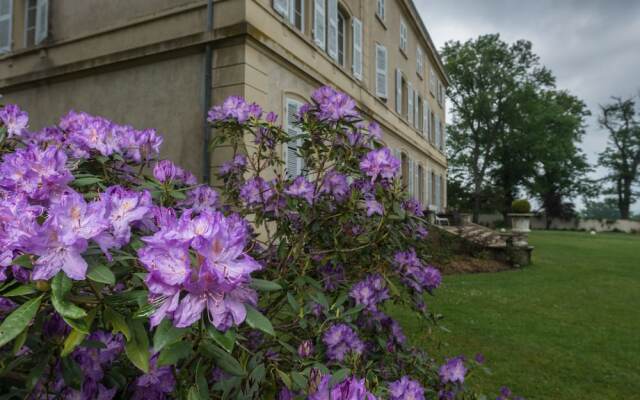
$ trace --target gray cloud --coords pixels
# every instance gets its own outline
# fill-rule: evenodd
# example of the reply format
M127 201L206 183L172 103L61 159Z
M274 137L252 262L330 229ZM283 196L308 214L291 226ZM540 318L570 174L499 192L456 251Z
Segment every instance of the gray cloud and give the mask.
M464 41L486 33L500 33L504 40L511 42L520 39L526 39L531 41L543 64L550 68L557 78L557 87L568 90L585 101L593 113L582 147L592 163L596 162L598 153L607 145L607 134L599 126L597 120L599 105L610 101L611 96L629 96L640 92L640 0L541 0L535 1L513 0L414 0L417 7L437 47L441 48L448 39ZM599 169L594 176L602 176L605 172ZM640 211L640 204L636 204L636 211Z

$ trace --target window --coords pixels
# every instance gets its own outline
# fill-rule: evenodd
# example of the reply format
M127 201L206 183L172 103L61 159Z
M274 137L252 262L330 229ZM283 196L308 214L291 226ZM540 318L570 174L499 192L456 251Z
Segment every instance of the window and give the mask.
M408 35L406 23L402 20L400 24L400 49L401 49L406 52L407 50L407 35Z
M430 204L433 205L437 204L436 203L436 179L435 174L432 170L431 175L431 200Z
M0 52L7 52L11 50L12 40L12 24L13 4L13 0L0 0Z
M337 61L338 59L338 4L337 0L327 0L327 52L330 57Z
M376 12L379 18L384 21L385 17L385 0L377 0L377 8Z
M422 127L422 131L423 137L428 138L429 136L429 129L430 111L429 106L427 98L423 99L423 108Z
M302 174L304 167L303 159L298 154L298 150L302 140L298 139L284 143L283 156L285 163L286 172L291 178ZM287 98L285 102L285 113L286 117L285 121L286 125L286 131L289 136L293 137L301 134L301 129L296 123L299 110L303 103L293 99Z
M354 76L358 79L362 79L362 62L363 58L362 47L362 22L356 18L352 18L352 35L353 39L352 62L352 67ZM385 72L385 82L386 80L386 70Z
M445 145L445 140L446 134L444 121L442 121L440 125L440 149L444 151Z
M35 45L36 17L37 19L37 0L27 0L25 3L25 47L30 47Z
M436 79L435 72L433 68L430 68L429 84L430 92L434 98L436 95Z
M418 47L416 53L416 63L417 75L422 78L423 77L424 67L423 52L421 47Z
M379 44L376 44L376 96L386 99L388 97L387 84L387 70L388 68L387 51L385 47Z
M347 34L346 27L347 19L343 13L340 10L338 13L338 27L337 25L338 33L338 60L337 60L340 65L344 66L346 62L346 38Z
M435 118L435 146L438 148L442 147L441 146L441 134L440 127L441 129L440 119L438 115L436 115Z
M433 111L431 111L430 118L430 137L429 135L430 141L431 143L435 143L435 116Z
M414 106L415 107L414 114L414 127L419 130L423 129L422 128L422 118L423 120L422 111L423 109L422 104L422 100L420 96L419 95L418 91L415 91L415 95Z
M407 119L410 125L414 125L414 108L415 110L414 103L414 91L412 86L410 82L408 82L407 85L407 106L406 113Z
M326 45L326 0L314 0L314 30L314 41L320 48L325 49Z
M292 25L302 32L304 32L304 0L290 0L289 18Z

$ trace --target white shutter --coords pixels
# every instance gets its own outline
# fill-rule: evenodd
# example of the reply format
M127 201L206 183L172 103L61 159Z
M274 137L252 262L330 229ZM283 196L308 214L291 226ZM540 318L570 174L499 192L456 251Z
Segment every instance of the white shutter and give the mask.
M401 49L406 51L407 47L407 29L406 25L404 21L401 21L400 26L400 47Z
M423 181L424 179L423 185L424 183L423 192L423 208L428 208L429 202L429 172L426 166L423 170Z
M283 150L286 172L291 177L301 175L303 168L303 162L302 158L298 156L298 149L301 143L301 139L287 142ZM299 135L301 131L299 127L295 123L297 119L298 111L302 104L300 102L290 99L286 99L286 132L290 137Z
M385 1L383 0L377 0L377 13L380 18L384 21L385 17Z
M413 88L410 82L407 83L408 89L408 103L407 116L409 124L412 125L414 124L414 93Z
M445 150L446 146L447 133L446 130L446 122L444 121L443 120L441 129L442 133L442 140L441 147L443 151Z
M7 52L11 50L12 40L12 22L13 0L0 0L0 52Z
M314 39L316 44L323 49L325 49L326 43L326 17L325 0L314 0Z
M387 51L385 47L378 44L376 44L376 95L385 99L388 97L387 82L387 71L388 67L387 56Z
M392 151L394 157L399 161L400 161L400 165L402 162L402 154L400 150L401 149L393 148ZM402 174L402 166L399 170L399 174L398 174L401 178Z
M423 120L422 133L423 137L428 137L429 121L429 114L430 112L427 98L423 98Z
M353 44L353 55L352 68L354 76L358 79L362 79L362 59L363 55L362 50L362 22L358 19L354 17L352 20Z
M423 75L423 52L421 47L417 47L416 62L416 66L418 75L422 77Z
M419 178L419 169L420 169L416 161L416 165L414 167L414 172L413 176L414 184L413 182L414 191L413 198L418 201L420 197L419 192L420 187Z
M273 0L273 7L275 11L282 15L286 17L289 12L289 0Z
M338 56L338 7L337 0L327 0L328 27L327 34L327 51L330 57L337 60Z
M436 190L435 196L436 194L435 204L438 211L440 211L441 203L441 180L439 175L438 174L435 178Z
M403 97L402 88L402 73L400 69L396 69L396 111L398 114L402 114L402 95Z
M420 108L419 93L416 89L416 91L414 91L414 127L418 129L420 125L420 120L419 122L420 116Z
M437 115L435 115L435 145L438 149L440 146L440 123L439 116Z
M48 34L48 18L49 0L37 0L36 18L35 35L35 44L40 44L47 38Z
M407 157L408 159L408 173L407 182L408 186L407 190L410 195L410 197L414 198L414 162L411 158Z

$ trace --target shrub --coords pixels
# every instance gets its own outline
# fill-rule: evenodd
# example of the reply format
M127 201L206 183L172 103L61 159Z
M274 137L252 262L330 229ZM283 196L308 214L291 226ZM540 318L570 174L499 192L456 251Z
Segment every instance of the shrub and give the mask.
M530 213L531 209L531 206L528 200L524 199L517 199L512 202L511 208L513 213L517 213L522 214Z
M314 93L312 103L304 106L299 115L300 136L291 138L280 128L275 115L234 96L210 111L210 121L217 131L214 146L225 144L234 150L233 158L219 169L220 191L198 184L193 175L169 161L157 159L162 139L154 130L139 130L83 113L68 113L58 125L35 132L27 130L27 115L15 106L6 106L0 113L3 122L0 191L0 296L0 358L3 398L288 399L466 398L463 382L472 362L457 356L440 365L425 352L408 344L399 324L384 312L389 302L411 306L421 319L435 320L424 302L424 293L432 293L440 284L440 271L426 264L412 248L427 234L419 206L404 193L397 175L400 163L381 145L378 125L361 121L350 98L325 86ZM279 149L292 139L301 144L299 151L305 166L303 176L283 175ZM242 154L248 139L256 148L250 155Z

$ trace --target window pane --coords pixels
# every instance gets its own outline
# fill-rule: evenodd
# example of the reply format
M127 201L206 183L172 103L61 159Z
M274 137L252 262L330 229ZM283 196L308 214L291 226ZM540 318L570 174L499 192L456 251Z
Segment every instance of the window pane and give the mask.
M0 0L0 15L4 15L9 14L10 10L11 0Z

